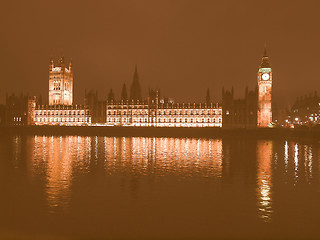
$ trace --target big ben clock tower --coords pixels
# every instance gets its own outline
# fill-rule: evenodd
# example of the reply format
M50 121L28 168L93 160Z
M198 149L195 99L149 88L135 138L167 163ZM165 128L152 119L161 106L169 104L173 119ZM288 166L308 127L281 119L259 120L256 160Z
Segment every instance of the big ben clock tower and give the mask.
M272 97L272 70L270 65L269 58L266 51L266 46L264 49L264 54L261 60L261 63L259 67L258 76L258 112L258 116L257 123L258 127L267 127L272 121L272 101L271 103Z

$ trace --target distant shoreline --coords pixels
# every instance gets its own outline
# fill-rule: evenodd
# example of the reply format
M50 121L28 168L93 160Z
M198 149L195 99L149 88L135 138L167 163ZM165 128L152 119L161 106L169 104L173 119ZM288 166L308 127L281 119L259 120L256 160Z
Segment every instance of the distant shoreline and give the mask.
M35 135L58 136L93 136L126 137L190 137L211 138L234 137L251 137L272 139L275 138L296 138L320 140L320 129L311 128L295 129L282 128L268 129L229 129L208 127L204 128L181 128L159 127L119 127L97 126L86 127L81 126L8 126L0 126L0 136L7 135Z

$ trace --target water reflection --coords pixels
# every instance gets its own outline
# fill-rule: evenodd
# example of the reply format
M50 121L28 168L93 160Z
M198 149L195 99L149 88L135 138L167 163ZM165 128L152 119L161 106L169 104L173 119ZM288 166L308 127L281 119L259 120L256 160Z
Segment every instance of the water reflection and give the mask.
M304 158L304 164L306 180L307 180L308 184L312 184L311 183L313 176L313 150L312 146L304 145L304 154L303 152Z
M33 140L31 162L32 160L32 171L35 178L45 175L45 186L48 205L54 211L55 208L67 208L70 201L72 182L76 176L87 173L94 170L100 161L102 163L105 174L110 175L128 174L133 175L152 175L159 177L167 175L174 176L178 176L183 178L190 177L213 177L220 178L222 169L222 139L211 140L166 138L149 138L137 137L133 138L85 137L76 136L60 137L35 136ZM20 147L16 146L17 152Z
M289 148L288 141L285 141L284 152L284 156L285 170L286 174L288 171L289 155Z
M101 182L113 179L121 179L119 187L124 191L131 191L134 198L143 178L150 182L165 179L176 179L181 182L188 184L194 180L220 187L213 190L208 187L205 191L209 193L213 192L219 196L224 188L235 192L234 196L243 190L243 195L251 193L255 200L247 204L254 207L255 216L259 216L263 222L272 222L276 213L275 207L277 203L275 189L283 187L287 192L288 187L295 188L304 184L312 185L319 175L318 158L319 146L311 144L303 144L293 141L249 140L241 141L235 140L180 138L110 137L67 136L63 137L34 136L27 139L27 154L28 170L31 174L33 181L43 184L43 188L48 206L51 212L67 211L72 203L75 182L82 186L88 179L79 184L78 180L85 176L95 176ZM23 150L24 139L20 137L15 137L11 140L13 144L12 159L12 167L17 170ZM122 187L128 182L132 183L128 187ZM234 190L228 189L230 185L235 186ZM147 192L139 192L138 194L150 194Z
M13 150L12 155L13 153L13 159L12 163L14 168L18 168L19 164L19 160L21 156L21 147L22 149L21 140L21 136L14 136L13 139Z
M71 136L67 137L58 137L34 136L34 143L32 151L33 155L31 159L32 163L33 176L36 178L44 175L45 188L48 205L53 212L55 208L64 208L68 207L71 194L71 187L73 175L73 168L76 166L80 171L83 167L85 170L90 158L91 144L91 138Z
M221 177L222 163L222 140L210 140L167 138L143 138L137 137L135 138L104 138L105 160L105 170L107 174L122 173L127 173L143 175L148 175L152 174L157 176L172 175L183 177L190 175L195 176L209 177L210 176Z
M299 148L298 143L295 143L294 148L294 171L295 177L294 182L295 186L298 180L298 176L299 164Z
M272 218L272 169L271 169L273 145L272 141L258 141L257 146L257 162L258 166L257 173L257 191L258 205L259 215L265 222L270 222Z

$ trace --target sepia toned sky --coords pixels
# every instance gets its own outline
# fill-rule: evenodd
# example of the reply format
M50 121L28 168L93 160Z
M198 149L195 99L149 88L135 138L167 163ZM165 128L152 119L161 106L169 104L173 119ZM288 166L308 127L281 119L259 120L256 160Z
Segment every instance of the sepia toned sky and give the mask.
M234 87L236 97L243 97L246 84L253 90L256 85L256 77L265 42L270 56L274 77L274 97L279 105L284 106L292 104L296 97L320 89L320 1L238 1L160 0L156 1L150 0L59 1L2 1L0 19L0 66L1 74L0 103L4 101L6 92L15 93L25 92L34 95L42 94L43 98L47 98L48 86L48 64L51 56L57 60L63 53L66 59L72 58L74 69L74 90L75 102L82 103L85 89L98 90L101 99L105 98L111 86L119 98L123 82L130 86L132 80L135 63L138 67L143 96L147 96L147 89L159 87L163 96L174 98L178 101L204 101L206 90L209 86L213 100L221 102L221 89Z

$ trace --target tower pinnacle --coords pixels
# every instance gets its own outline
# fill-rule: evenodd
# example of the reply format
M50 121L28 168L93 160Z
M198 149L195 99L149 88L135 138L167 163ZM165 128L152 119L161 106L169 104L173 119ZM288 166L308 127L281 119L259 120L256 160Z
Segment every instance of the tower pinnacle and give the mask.
M264 48L264 52L263 56L265 57L269 56L267 54L267 48L266 43L265 41Z
M271 68L270 61L269 63L269 58L267 54L267 51L266 44L265 42L264 49L264 53L261 59L260 69L261 68Z
M133 81L131 85L130 92L130 100L141 100L141 88L140 86L138 73L137 68L137 63L135 66L135 70L133 78Z

